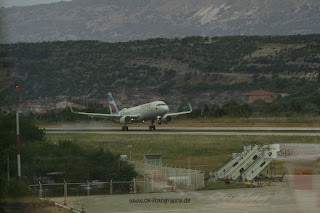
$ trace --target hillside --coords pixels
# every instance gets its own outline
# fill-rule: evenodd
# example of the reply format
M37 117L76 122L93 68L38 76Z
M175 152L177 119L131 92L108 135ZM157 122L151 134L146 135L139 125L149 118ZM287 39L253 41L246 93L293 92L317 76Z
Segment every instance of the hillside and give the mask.
M0 90L0 99L1 105L6 105L15 101L14 88L15 83L19 85L24 100L64 100L69 97L105 98L107 92L111 91L123 101L140 98L147 99L155 99L159 98L171 101L173 104L183 100L191 100L195 103L207 102L212 103L220 103L232 99L240 98L241 92L249 92L253 90L262 89L274 92L285 92L291 94L304 94L317 91L320 87L319 83L320 59L320 35L310 35L306 36L246 37L216 37L212 38L192 37L181 39L153 39L149 40L118 43L106 43L95 41L81 41L5 44L0 45L0 67L1 71Z
M3 30L7 36L1 41L6 43L76 40L97 40L111 42L135 40L143 40L156 37L169 38L194 36L253 35L287 35L320 33L320 2L316 0L243 0L239 1L231 0L113 0L74 0L72 1L23 7L1 8L0 14Z

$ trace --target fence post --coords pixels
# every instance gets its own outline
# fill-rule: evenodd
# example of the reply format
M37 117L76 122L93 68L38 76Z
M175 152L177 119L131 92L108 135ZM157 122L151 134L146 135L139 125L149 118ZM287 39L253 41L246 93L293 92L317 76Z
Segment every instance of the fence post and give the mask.
M42 196L42 191L43 191L41 182L39 180L39 197L41 200Z
M149 187L148 183L149 185L148 180L145 176L145 180L146 188L145 188L147 193L149 193Z
M87 196L90 196L90 183L87 179Z
M112 180L111 178L110 185L110 195L112 195Z
M136 179L134 177L133 182L134 187L132 188L134 188L133 193L136 194Z
M151 192L153 192L153 177L151 177Z
M205 187L205 185L204 174L201 176L202 185L202 189L206 188Z
M67 184L64 179L64 205L67 205L67 200L66 202L67 194Z
M199 187L198 179L199 177L198 178L199 172L197 171L195 175L195 190L196 190L201 187Z

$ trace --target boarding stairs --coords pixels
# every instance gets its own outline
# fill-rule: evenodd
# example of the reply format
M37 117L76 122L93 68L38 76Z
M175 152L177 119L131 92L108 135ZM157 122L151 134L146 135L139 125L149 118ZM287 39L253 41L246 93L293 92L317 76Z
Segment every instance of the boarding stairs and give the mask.
M250 181L254 179L264 169L269 165L271 161L277 157L277 154L280 150L280 144L273 144L271 145L254 145L244 146L244 150L240 153L233 153L232 159L227 162L222 166L215 171L214 174L216 179L225 179L227 176L229 180L235 180Z

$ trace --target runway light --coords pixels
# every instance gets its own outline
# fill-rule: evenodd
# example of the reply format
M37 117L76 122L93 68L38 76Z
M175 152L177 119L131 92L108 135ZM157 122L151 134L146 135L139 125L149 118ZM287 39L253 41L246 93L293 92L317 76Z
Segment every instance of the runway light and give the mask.
M142 120L143 123L146 121Z

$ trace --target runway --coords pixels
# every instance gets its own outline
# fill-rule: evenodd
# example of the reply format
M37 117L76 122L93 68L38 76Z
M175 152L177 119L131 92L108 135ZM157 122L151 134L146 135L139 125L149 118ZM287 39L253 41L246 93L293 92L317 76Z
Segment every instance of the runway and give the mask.
M71 133L100 134L179 134L202 135L281 135L320 136L320 128L283 128L261 127L234 127L230 128L222 127L215 127L211 128L207 127L157 127L156 131L151 131L146 127L129 127L129 131L122 131L120 127L99 128L95 127L96 128L45 128L45 132L49 134L64 134Z

